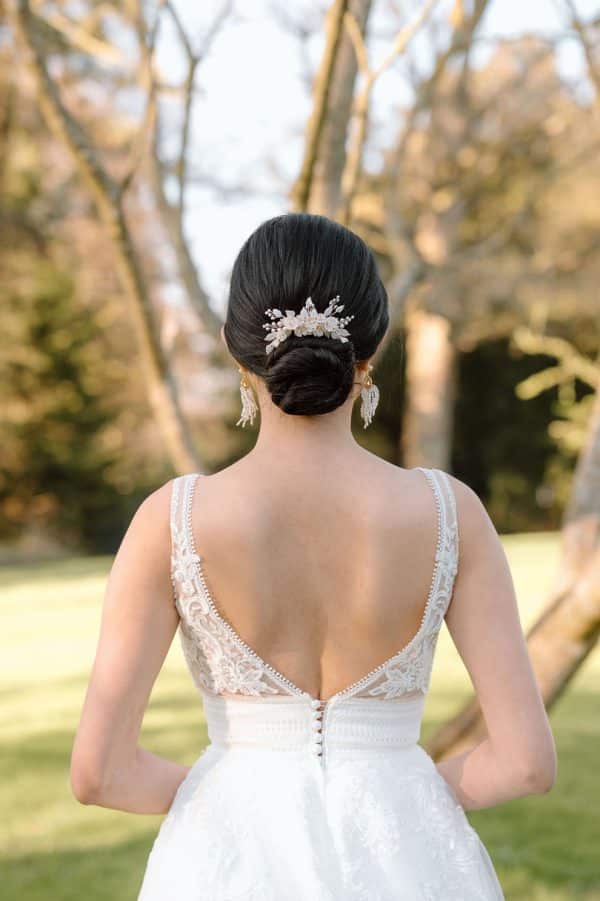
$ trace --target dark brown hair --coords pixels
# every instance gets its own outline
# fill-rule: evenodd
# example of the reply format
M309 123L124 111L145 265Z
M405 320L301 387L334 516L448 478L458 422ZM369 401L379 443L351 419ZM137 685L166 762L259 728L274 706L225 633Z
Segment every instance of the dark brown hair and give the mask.
M264 379L273 400L284 412L294 415L316 415L331 412L347 400L354 382L354 363L370 358L374 353L389 325L388 298L371 251L362 239L349 229L326 217L304 213L288 213L265 221L245 241L233 265L224 334L230 353L241 364ZM309 295L320 313L337 294L344 307L339 317L354 316L346 327L352 337L346 342L327 337L291 335L267 355L266 348L265 311L270 308L299 312Z

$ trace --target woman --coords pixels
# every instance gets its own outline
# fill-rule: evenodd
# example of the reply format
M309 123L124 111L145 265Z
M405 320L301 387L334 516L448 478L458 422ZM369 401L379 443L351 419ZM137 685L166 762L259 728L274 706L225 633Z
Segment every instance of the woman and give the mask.
M356 234L325 217L291 213L264 222L243 245L234 266L223 338L241 373L242 426L260 412L261 428L254 448L239 461L208 477L193 473L170 480L141 503L120 546L108 580L98 648L71 760L72 789L79 801L137 813L166 813L148 860L138 901L399 901L490 901L504 898L489 855L464 813L551 788L557 771L554 742L522 634L512 581L500 540L478 496L461 481L437 469L395 467L359 446L350 431L353 402L360 396L364 426L370 423L379 397L369 364L389 325L387 297L370 250ZM435 764L418 742L434 649L444 619L473 682L487 724L487 737L469 750ZM185 657L202 698L211 742L190 768L162 758L137 745L149 694L178 626Z

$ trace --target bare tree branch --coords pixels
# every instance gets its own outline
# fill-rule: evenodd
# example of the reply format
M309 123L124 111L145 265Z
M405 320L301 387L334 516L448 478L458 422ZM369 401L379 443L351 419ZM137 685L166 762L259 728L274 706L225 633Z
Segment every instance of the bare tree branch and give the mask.
M193 99L195 83L195 78L198 66L208 51L219 31L229 16L233 7L233 0L226 0L221 9L215 17L205 35L200 49L194 49L193 43L173 3L169 0L164 0L164 6L169 13L174 24L180 41L183 46L187 59L187 73L182 87L184 96L183 109L183 125L181 131L180 147L176 167L178 182L178 201L179 213L183 219L185 212L185 196L187 183L188 151L193 109Z
M516 387L519 397L530 398L539 394L538 388L543 390L575 377L595 388L600 388L600 366L583 355L567 340L558 336L552 336L538 333L525 326L519 326L512 334L512 339L516 347L528 354L543 354L553 356L559 361L558 365L534 374L518 383ZM541 378L548 373L548 384Z
M193 89L198 61L197 57L190 57L184 88L184 112L183 125L181 133L180 149L176 166L176 171L178 179L178 205L182 218L185 213L185 198L187 182L188 150L193 104Z
M64 105L57 86L50 76L35 17L30 8L28 0L11 0L7 4L14 30L25 52L37 89L40 106L50 129L68 150L79 172L93 195L101 218L112 241L120 274L127 298L145 372L150 401L153 407L175 470L184 472L197 469L200 463L181 411L176 387L157 335L150 295L122 206L120 188L102 166L81 127Z
M594 84L596 92L596 105L600 105L600 68L595 59L591 43L588 36L586 27L579 15L577 9L573 0L563 0L569 11L571 20L571 26L578 36L586 59L589 74L591 79Z
M413 235L396 207L395 199L396 191L392 186L384 195L386 209L385 224L385 233L393 253L397 268L402 272L407 254L411 261L407 268L407 276L401 275L393 281L396 288L390 293L391 323L388 332L382 343L386 345L396 329L404 313L405 304L409 296L408 290L426 279L430 264L424 259L415 243ZM470 44L486 10L489 0L475 0L471 15L461 17L459 26L455 28L447 48L437 56L430 76L416 90L416 97L396 144L389 166L398 182L403 179L403 160L407 144L418 115L431 101L437 87L451 59Z
M169 0L163 0L163 6L168 12L171 17L180 41L184 48L188 59L194 59L196 56L194 48L186 29L183 24L175 5Z
M348 10L344 17L344 22L352 41L356 53L359 69L365 81L356 99L354 132L342 180L343 200L339 218L343 224L348 224L351 218L352 205L357 189L365 143L367 135L369 110L372 90L376 82L380 77L405 50L408 44L430 14L437 0L427 0L417 17L398 32L391 50L376 69L370 69L367 48L360 28L354 16Z
M43 21L52 29L64 36L73 47L104 63L113 64L130 68L131 60L119 49L111 44L96 37L87 28L80 25L58 10L54 9L45 14Z
M197 55L180 19L176 18L182 33L182 44L191 55L188 59L188 71L184 87L184 125L175 171L178 182L178 199L175 204L169 199L165 187L165 175L168 170L161 157L161 124L158 103L159 86L154 72L151 90L156 99L157 107L152 132L152 145L148 160L150 175L160 216L172 241L180 277L189 302L208 334L218 339L222 322L212 308L208 295L201 282L200 275L186 239L184 223L184 200L187 183L187 163L183 162L187 156L194 75L200 60L200 54L206 54L208 47L208 37L203 43L202 51ZM153 50L152 37L142 16L137 16L136 27L141 54L145 57L146 70L153 73ZM221 13L207 34L214 36L217 32L217 23L223 22ZM225 355L225 348L217 340L216 353ZM230 8L231 4L226 2L223 13Z
M314 11L298 8L293 15L290 7L283 5L277 0L273 0L269 5L269 12L272 18L290 35L299 43L301 66L300 80L309 95L312 89L313 77L312 61L310 57L309 48L310 39L321 30L321 16L314 15Z
M291 203L292 209L296 211L306 210L308 207L312 182L319 144L327 113L328 102L335 62L342 36L344 16L348 7L349 0L335 0L328 13L328 23L325 49L315 86L313 110L308 125L304 156L298 178L292 190Z
M201 44L197 54L200 61L206 56L213 43L222 27L233 12L234 4L233 0L224 0L221 10L216 15L201 41Z
M148 149L156 127L157 115L157 98L156 83L154 73L154 56L156 44L160 30L161 18L159 13L156 18L148 34L148 40L147 51L141 54L140 65L140 81L146 97L145 108L141 124L131 149L129 165L120 185L121 194L125 194L139 168L143 158ZM143 19L143 9L140 0L135 0L135 6L134 13L138 35Z

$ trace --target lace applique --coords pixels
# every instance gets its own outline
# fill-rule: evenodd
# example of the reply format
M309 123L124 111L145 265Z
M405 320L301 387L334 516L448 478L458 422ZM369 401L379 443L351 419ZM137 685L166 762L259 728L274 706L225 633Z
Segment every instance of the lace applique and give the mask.
M373 859L385 860L394 858L399 852L405 841L406 828L410 828L410 822L396 804L397 798L396 791L401 791L406 782L404 775L396 771L389 774L395 783L395 792L388 797L382 796L378 785L373 783L373 763L371 759L356 757L339 765L343 788L346 833L343 846L338 850L344 873L345 884L353 886L358 899L364 896L357 890L363 888L359 877L361 873L354 870L354 863L361 861L364 867L364 855L357 853L347 853L348 848L366 850ZM389 755L380 764L381 768L389 766ZM370 898L365 887L365 901Z
M171 572L177 607L180 617L180 639L184 655L194 681L200 689L216 693L238 693L247 695L284 694L278 679L271 674L270 668L248 649L244 647L229 625L216 614L198 566L202 559L193 546L189 521L193 476L182 476L173 481L171 503L171 539L172 543Z
M261 803L258 790L250 786L244 798L244 815L231 806L231 796L223 770L224 762L216 760L210 749L206 749L179 786L160 830L161 840L164 845L176 849L184 843L177 833L183 828L187 836L202 835L202 853L193 856L194 883L203 894L209 886L210 897L224 901L264 901L272 898L269 888L267 875L255 866L251 866L242 851L256 842L255 819L252 814L257 814ZM184 897L190 887L188 883L182 884L180 893L178 884L170 881L168 885L168 897ZM171 879L184 878L184 872L171 875ZM204 804L202 798L210 799L210 804ZM161 868L158 859L152 866ZM167 897L166 884L164 897Z
M428 843L429 857L432 864L429 877L421 882L424 901L485 901L489 898L481 871L482 863L479 837L467 819L464 809L441 774L436 771L432 775L415 781L413 786L420 813L418 832L423 832Z
M360 860L347 861L343 869L345 881L348 887L347 891L351 893L352 901L388 901L389 897L389 892L384 893L374 888L368 872L365 872L364 862Z
M451 599L458 563L458 534L455 496L447 474L440 470L415 467L424 473L433 488L438 516L438 533L433 576L420 627L415 635L404 648L358 682L341 692L341 696L379 697L388 700L416 691L426 693L429 683L435 650L440 628Z
M180 638L185 658L195 683L200 689L212 692L260 696L268 694L299 695L307 697L306 693L265 661L245 643L234 629L220 614L207 588L201 565L201 556L196 552L191 525L191 502L197 473L173 479L171 504L171 532L172 538L171 575L180 622ZM369 697L387 700L411 693L427 691L439 631L451 598L458 562L458 535L454 494L447 475L443 471L416 467L422 470L433 489L438 516L438 532L434 569L428 597L418 631L404 648L359 680L334 695L328 701L351 697Z

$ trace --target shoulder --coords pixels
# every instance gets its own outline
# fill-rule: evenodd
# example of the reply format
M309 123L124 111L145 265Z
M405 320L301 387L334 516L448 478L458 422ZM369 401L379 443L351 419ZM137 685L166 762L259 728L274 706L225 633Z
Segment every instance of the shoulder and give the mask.
M170 508L173 486L178 482L176 477L168 480L149 493L138 505L122 538L111 568L111 583L132 585L137 580L145 585L155 585L159 594L168 587L170 571L171 523Z
M147 495L141 502L138 507L135 514L139 519L148 520L155 518L161 518L161 514L166 514L168 519L168 516L174 487L181 482L182 477L173 477Z
M140 502L132 518L129 530L134 532L143 539L161 541L170 532L170 523L174 505L183 494L182 490L186 482L190 482L195 473L189 473L178 476L174 476L152 491Z
M120 561L126 560L130 566L139 560L149 574L155 577L159 573L167 574L170 561L170 550L172 543L172 532L175 519L175 506L179 504L181 512L184 497L183 486L192 482L194 473L189 473L170 478L147 495L137 506L121 542L117 556Z
M465 482L455 476L438 469L446 477L454 495L459 535L461 540L461 554L468 555L471 549L478 549L486 540L494 540L497 536L495 528L485 506L476 491Z
M453 475L442 470L437 470L447 479L453 492L457 505L461 510L467 523L478 522L482 517L487 516L487 512L478 494L465 482Z

